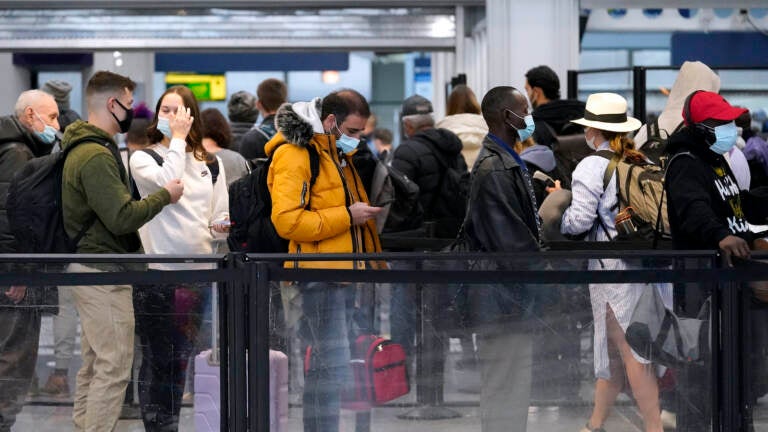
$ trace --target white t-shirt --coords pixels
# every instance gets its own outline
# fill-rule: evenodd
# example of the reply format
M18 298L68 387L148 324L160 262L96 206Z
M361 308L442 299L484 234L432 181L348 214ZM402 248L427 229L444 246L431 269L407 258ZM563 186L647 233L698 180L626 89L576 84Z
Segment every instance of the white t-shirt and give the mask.
M185 188L179 202L165 206L161 212L138 231L146 254L175 254L190 255L214 253L212 244L215 238L225 238L226 234L213 233L209 227L212 223L227 220L229 216L228 210L229 206L227 184L221 160L218 161L220 168L216 184L212 184L212 174L204 161L197 160L191 152L187 153L185 140L172 139L169 148L158 144L150 147L164 159L163 166L159 165L151 155L141 151L134 152L130 159L130 168L140 194L143 198L157 191L171 180L180 178ZM150 268L161 269L180 269L178 265L150 264ZM183 266L183 268L204 268L209 266Z

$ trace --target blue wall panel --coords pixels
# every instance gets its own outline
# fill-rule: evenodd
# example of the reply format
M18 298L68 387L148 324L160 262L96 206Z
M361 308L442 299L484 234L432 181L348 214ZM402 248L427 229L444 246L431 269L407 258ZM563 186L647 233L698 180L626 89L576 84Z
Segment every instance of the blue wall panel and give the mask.
M685 60L699 60L713 68L724 67L768 67L768 37L755 32L678 32L672 34L671 47L672 64L680 67Z

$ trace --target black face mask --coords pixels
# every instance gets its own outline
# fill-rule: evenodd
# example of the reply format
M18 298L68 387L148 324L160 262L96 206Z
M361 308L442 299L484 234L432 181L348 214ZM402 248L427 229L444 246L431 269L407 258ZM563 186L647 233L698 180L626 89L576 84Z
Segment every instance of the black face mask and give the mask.
M132 108L130 109L123 106L121 102L117 99L114 101L126 112L126 116L123 120L119 120L114 113L110 112L115 119L119 126L121 134L128 132L132 122L134 113Z

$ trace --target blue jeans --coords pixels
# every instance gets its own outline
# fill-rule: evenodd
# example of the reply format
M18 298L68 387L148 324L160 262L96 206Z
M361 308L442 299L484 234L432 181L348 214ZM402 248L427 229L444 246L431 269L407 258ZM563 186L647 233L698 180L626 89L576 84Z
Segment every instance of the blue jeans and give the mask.
M303 315L301 329L303 347L312 346L310 364L306 373L303 400L303 419L305 432L338 432L341 403L341 387L352 380L349 367L351 343L358 331L357 318L355 308L355 285L342 285L335 283L308 283L302 290L302 303Z
M393 283L391 290L390 317L391 337L392 341L401 345L404 349L408 357L412 357L415 346L415 330L418 323L416 322L417 310L417 288L416 284L408 283ZM391 261L391 268L397 270L414 270L418 268L420 263L417 261L401 261Z

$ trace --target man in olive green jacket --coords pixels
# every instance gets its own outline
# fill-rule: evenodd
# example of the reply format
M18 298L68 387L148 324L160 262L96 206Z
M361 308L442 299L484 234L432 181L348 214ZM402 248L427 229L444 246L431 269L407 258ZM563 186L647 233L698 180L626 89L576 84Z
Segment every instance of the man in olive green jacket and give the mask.
M141 251L137 229L153 218L166 205L177 202L184 189L179 179L173 180L162 189L140 201L132 200L126 172L112 137L119 132L127 132L132 118L133 90L136 86L128 77L100 70L89 80L86 90L88 122L76 121L67 128L62 143L62 149L79 142L68 155L64 165L62 184L62 200L64 224L68 235L73 238L85 227L89 227L76 248L78 253L100 253L105 254L136 253ZM73 412L75 431L97 432L113 430L119 417L133 359L134 333L134 316L132 300L132 287L128 285L73 286L73 296L81 320L83 365L78 373ZM91 272L120 270L120 266L103 264L85 266L74 263L67 268L71 272Z

